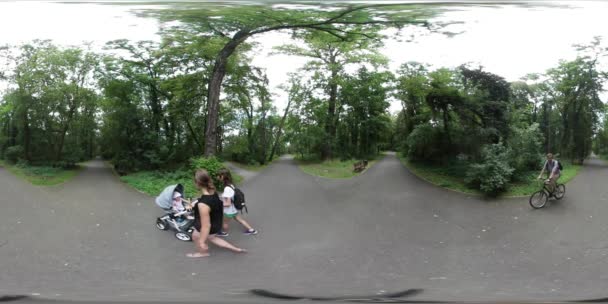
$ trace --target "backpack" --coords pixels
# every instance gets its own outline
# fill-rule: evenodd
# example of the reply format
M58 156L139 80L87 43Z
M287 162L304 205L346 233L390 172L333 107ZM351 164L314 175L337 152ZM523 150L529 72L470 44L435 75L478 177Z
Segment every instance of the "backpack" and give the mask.
M554 160L558 165L560 171L564 170L563 169L562 163L560 161ZM552 170L546 165L547 166L547 170L551 171L549 170Z
M238 188L237 189L234 185L228 186L233 189L235 193L232 199L235 208L243 213L243 210L248 213L248 210L245 201L245 197L243 192Z

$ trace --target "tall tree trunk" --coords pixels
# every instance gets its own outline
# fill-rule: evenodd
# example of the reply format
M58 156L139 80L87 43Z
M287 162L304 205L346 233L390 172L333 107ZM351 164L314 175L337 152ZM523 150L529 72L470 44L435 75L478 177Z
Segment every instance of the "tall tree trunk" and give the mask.
M445 135L446 135L448 147L452 146L451 145L451 138L449 130L449 115L448 110L446 107L444 110L443 108L443 113L444 131Z
M203 146L201 142L199 140L196 134L197 134L191 124L189 119L188 119L184 117L184 119L188 128L188 129L192 135L192 137L195 142L198 146L200 150L203 150ZM179 136L179 133L178 134ZM179 139L178 140L179 142Z
M545 136L545 151L543 152L548 153L550 150L550 138L551 140L550 134L550 130L548 122L548 115L547 106L546 102L543 102L543 107L542 105L543 111L543 124Z
M175 145L175 139L174 141L175 135L175 128L171 127L176 124L170 123L169 124L169 120L165 117L166 118L163 118L165 128L165 132L170 150L173 150Z
M73 103L69 110L67 119L61 131L57 150L55 158L55 161L60 161L65 141L65 137L70 124L72 120L73 115L76 109L75 105Z
M288 115L292 99L290 98L286 107L285 110L284 114L279 125L279 126L275 140L270 155L268 159L269 162L272 161L278 147L279 141L280 143L280 138L284 124L286 120L287 115Z
M228 62L228 58L232 55L238 46L245 41L250 34L248 31L242 30L235 34L231 40L224 46L215 59L212 75L208 85L207 106L207 118L205 134L205 145L204 156L208 157L215 155L217 146L216 142L217 140L217 127L219 119L219 107L221 86L226 73L226 67Z
M161 112L161 107L159 97L155 88L153 84L150 84L149 87L150 87L150 91L152 114L153 126L155 133L156 138L158 139L160 134Z
M255 155L255 145L253 137L253 111L254 111L252 103L248 93L247 92L246 97L249 103L249 108L247 109L246 107L245 111L248 119L247 124L247 136L248 152L249 156Z
M23 106L21 115L22 123L23 138L24 156L27 161L31 161L30 142L31 144L31 134L29 124L28 112L28 108L24 106Z
M259 140L258 150L257 157L257 161L263 166L266 162L267 141L266 118L266 111L265 98L260 98L262 112L257 129Z
M223 140L223 130L222 126L218 126L216 134L217 135L216 142L217 146L216 148L216 152L221 153L223 149L222 150Z
M338 88L337 77L338 79L338 70L336 66L336 58L334 54L330 58L331 70L331 74L329 82L329 93L328 112L327 119L325 125L326 137L321 156L323 160L331 159L333 156L333 142L336 136L336 125L335 118L336 104Z

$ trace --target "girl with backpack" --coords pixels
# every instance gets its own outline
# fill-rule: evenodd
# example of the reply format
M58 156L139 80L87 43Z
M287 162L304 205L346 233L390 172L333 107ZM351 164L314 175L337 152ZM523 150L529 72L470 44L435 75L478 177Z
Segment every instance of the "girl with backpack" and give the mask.
M222 196L223 204L224 208L223 210L224 214L223 229L217 236L228 236L229 223L231 219L235 219L239 223L246 229L244 234L249 235L255 235L259 232L251 226L242 216L242 214L239 214L237 209L234 203L235 198L235 194L240 191L234 185L230 171L224 168L219 170L218 175L219 180L224 184L224 190Z
M197 247L197 252L188 254L187 256L193 258L205 257L209 256L208 247L206 241L208 241L219 247L225 248L238 253L246 253L245 249L239 248L216 236L221 232L222 227L223 213L223 205L218 195L215 191L215 187L212 179L206 170L201 169L196 171L194 179L196 187L201 190L202 194L195 203L194 207L194 213L195 221L194 226L195 230L192 236L194 242Z

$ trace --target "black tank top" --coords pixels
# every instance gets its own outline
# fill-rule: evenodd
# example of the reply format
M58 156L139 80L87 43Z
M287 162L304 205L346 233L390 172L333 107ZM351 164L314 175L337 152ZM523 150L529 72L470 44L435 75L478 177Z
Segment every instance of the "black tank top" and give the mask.
M223 220L223 204L216 192L212 195L203 195L198 199L199 203L203 203L211 209L210 214L210 220L211 226L209 234L216 234L220 232L222 228ZM194 210L195 223L194 224L195 229L200 232L201 228L200 214L197 206Z

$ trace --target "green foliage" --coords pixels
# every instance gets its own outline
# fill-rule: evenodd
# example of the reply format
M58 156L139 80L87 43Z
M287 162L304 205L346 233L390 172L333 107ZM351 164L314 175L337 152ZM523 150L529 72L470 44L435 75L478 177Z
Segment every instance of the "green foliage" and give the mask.
M538 169L542 164L542 155L541 151L542 143L542 135L540 132L539 125L535 123L525 128L513 127L511 132L512 134L508 140L508 146L510 149L509 162L515 170L515 177L520 175L516 174Z
M185 187L185 197L190 198L195 197L198 193L193 181L194 172L188 170L184 170L182 171L167 172L161 171L142 171L127 175L121 176L120 179L136 189L151 196L156 196L161 193L164 188L170 185L180 183Z
M386 113L390 105L386 100L389 91L384 85L392 81L393 75L387 72L370 71L361 67L355 76L344 77L339 97L342 107L341 119L338 128L337 140L338 146L335 150L338 157L344 159L353 158L374 158L379 152L380 146L389 141L390 137L391 118Z
M543 89L549 97L543 105L543 128L546 132L547 146L547 152L559 152L561 156L571 160L576 164L581 164L590 153L592 148L592 138L595 132L599 128L600 114L604 112L605 106L600 97L605 80L608 79L608 74L599 70L598 58L605 56L608 49L600 47L601 41L599 37L587 45L579 46L579 57L571 61L561 61L558 67L549 70L546 74L547 79L543 84Z
M509 165L508 158L510 150L501 143L486 145L482 150L482 162L480 163L472 164L467 174L466 182L473 187L490 196L495 196L507 189L513 173L514 169Z
M194 183L194 170L187 168L182 168L172 171L142 171L123 176L119 178L134 188L151 196L157 196L166 187L170 185L180 183L185 186L185 198L193 198L198 196L199 192ZM237 174L232 173L235 184L239 184L243 178ZM218 188L219 190L223 190L222 188Z
M471 165L466 161L458 160L442 165L427 164L418 162L410 162L401 154L399 154L400 161L415 175L435 185L457 191L466 193L477 194L483 194L480 190L473 187L465 182L467 173ZM500 194L500 196L508 197L529 195L539 190L541 185L537 179L539 168L534 170L518 173L513 173L518 175L517 179L509 183L508 189ZM559 183L566 183L572 180L579 172L582 167L579 165L574 165L566 161Z
M464 161L457 161L442 165L431 164L427 163L410 161L401 152L398 155L403 165L409 169L414 174L420 178L435 185L445 188L461 192L475 194L481 194L479 190L472 189L470 186L465 183L466 173L469 168L469 164Z
M11 164L14 164L24 157L24 150L22 146L18 145L14 146L8 147L6 151L4 156L6 161L7 161Z
M407 154L408 158L414 161L430 162L442 159L446 151L442 151L442 136L440 128L429 123L425 123L416 126L408 137L407 140L407 145L408 149Z
M80 168L76 166L69 168L65 168L58 166L32 166L20 160L16 165L6 164L5 168L15 175L37 186L52 186L64 183L75 177L79 173Z
M13 146L18 145L24 148L21 157L29 162L42 163L74 162L74 151L80 149L84 152L76 158L91 157L95 146L95 139L97 99L93 77L94 70L98 62L98 56L82 48L61 48L46 41L34 41L34 42L9 49L6 55L8 60L14 64L14 69L6 71L9 88L4 96L5 104L0 111L2 118L2 139ZM77 147L66 153L72 146Z
M199 169L205 169L209 173L212 178L217 189L221 189L222 183L217 179L218 173L220 169L225 168L225 166L220 160L215 157L211 157L207 158L203 157L199 157L197 158L192 158L190 162L190 167L192 171L191 175L192 179L195 171Z
M594 151L597 155L604 156L608 156L608 120L604 119L604 124L597 134L594 141Z

